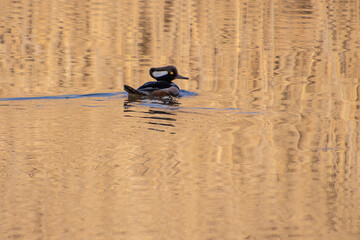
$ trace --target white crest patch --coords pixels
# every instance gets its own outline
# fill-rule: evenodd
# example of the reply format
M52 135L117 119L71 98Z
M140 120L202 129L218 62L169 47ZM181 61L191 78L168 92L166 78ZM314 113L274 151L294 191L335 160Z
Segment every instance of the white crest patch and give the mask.
M169 74L168 73L167 71L155 71L153 72L152 73L153 77L161 77Z

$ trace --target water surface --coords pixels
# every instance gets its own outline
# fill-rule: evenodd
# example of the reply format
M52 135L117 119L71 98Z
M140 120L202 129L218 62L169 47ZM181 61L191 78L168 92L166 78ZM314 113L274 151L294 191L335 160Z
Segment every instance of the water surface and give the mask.
M0 220L0 239L289 239L293 240L314 239L360 239L360 231L359 120L359 49L359 1L353 1L142 1L10 1L0 2ZM175 65L181 75L189 77L190 81L176 80L185 95L174 102L144 100L131 102L123 90L123 83L136 87L152 79L148 74L149 67Z

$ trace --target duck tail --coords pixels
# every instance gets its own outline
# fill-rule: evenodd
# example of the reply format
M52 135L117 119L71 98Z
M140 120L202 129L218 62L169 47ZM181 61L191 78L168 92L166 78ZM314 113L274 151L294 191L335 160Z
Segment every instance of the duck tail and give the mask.
M142 96L146 96L148 95L135 89L127 85L124 85L124 89L128 94Z

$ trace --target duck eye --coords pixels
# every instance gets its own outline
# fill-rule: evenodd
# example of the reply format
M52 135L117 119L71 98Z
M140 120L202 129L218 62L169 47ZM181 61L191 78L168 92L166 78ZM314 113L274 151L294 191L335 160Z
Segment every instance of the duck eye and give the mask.
M175 73L171 72L170 71L170 75L173 75Z

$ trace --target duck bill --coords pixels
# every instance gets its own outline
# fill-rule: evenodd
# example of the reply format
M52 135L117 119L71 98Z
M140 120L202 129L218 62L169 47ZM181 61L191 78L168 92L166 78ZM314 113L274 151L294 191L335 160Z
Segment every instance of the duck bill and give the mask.
M178 74L176 78L177 79L190 79L188 77L184 77Z

